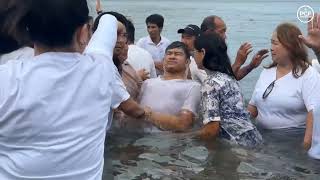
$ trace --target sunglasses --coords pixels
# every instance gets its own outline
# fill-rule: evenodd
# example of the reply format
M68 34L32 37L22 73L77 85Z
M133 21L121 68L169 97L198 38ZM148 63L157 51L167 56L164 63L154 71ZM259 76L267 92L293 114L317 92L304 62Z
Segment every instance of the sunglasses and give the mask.
M276 80L274 80L266 89L263 94L262 98L265 99L267 98L272 91L274 87L275 83Z

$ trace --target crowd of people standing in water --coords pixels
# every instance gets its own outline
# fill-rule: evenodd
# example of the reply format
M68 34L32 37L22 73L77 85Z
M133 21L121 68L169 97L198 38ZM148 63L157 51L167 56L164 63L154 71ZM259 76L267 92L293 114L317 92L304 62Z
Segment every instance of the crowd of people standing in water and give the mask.
M231 143L247 147L254 148L263 143L263 137L257 129L283 129L298 128L305 129L305 135L301 139L304 147L312 158L320 159L320 73L319 69L320 51L320 15L315 15L308 24L308 35L304 37L296 25L289 23L279 24L272 33L270 50L262 49L255 54L249 64L244 66L248 56L252 51L252 46L249 42L241 45L232 65L227 53L226 36L227 27L222 18L214 15L205 18L200 26L190 24L176 31L181 35L181 41L171 42L160 34L164 26L164 17L156 13L148 16L145 21L148 35L135 42L135 29L133 23L120 13L102 11L99 0L97 0L97 18L90 17L86 0L37 0L20 2L13 0L1 2L0 18L1 29L0 38L0 179L101 179L103 168L105 137L108 130L114 127L147 132L170 131L174 133L189 132L203 140L212 141L216 138L225 138ZM272 56L272 63L263 70L257 82L251 100L246 108L238 82L254 69L268 56L269 50ZM309 61L307 47L312 49L318 60ZM197 124L201 124L199 128L193 128Z

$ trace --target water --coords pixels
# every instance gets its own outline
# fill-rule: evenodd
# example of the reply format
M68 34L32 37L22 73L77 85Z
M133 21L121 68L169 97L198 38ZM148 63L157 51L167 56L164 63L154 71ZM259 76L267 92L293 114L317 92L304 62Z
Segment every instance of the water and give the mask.
M316 180L320 179L320 162L310 159L302 148L303 130L293 132L284 130L263 132L263 136L266 142L260 149L250 150L231 145L221 140L213 142L201 142L186 134L176 134L164 133L143 135L128 132L122 129L113 131L107 139L106 154L106 163L104 179L168 179L172 180L189 179L203 180L208 179L230 180L235 179L281 179L285 180L298 179L305 179ZM270 42L271 34L280 22L292 22L298 25L306 35L306 25L298 21L296 17L297 10L300 6L308 4L316 11L320 12L320 4L318 0L310 1L293 0L279 1L272 0L244 1L230 0L226 1L208 0L177 0L173 1L165 0L160 1L152 0L107 0L102 2L104 10L121 12L132 19L136 28L136 40L147 35L144 19L152 13L162 14L165 18L163 35L172 41L181 39L176 31L190 23L200 25L203 18L209 15L217 15L223 18L227 25L227 39L230 57L233 61L237 51L242 42L251 42L255 52L263 48L270 48ZM245 99L249 100L262 68L260 66L240 82ZM264 66L271 62L270 56L263 62ZM91 2L91 12L95 9L92 1ZM248 59L248 63L253 56L253 52Z

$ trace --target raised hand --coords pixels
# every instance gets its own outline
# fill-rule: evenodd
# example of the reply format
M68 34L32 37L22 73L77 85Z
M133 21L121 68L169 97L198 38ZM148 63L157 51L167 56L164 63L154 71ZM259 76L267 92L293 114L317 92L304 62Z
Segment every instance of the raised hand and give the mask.
M262 62L265 58L269 56L267 53L270 51L267 49L263 49L261 50L260 50L256 53L252 59L252 62L251 60L250 64L252 67L253 68L257 68Z
M242 44L239 49L237 53L237 54L236 58L235 63L236 64L239 66L243 65L245 62L248 56L252 51L252 45L250 43L246 42L247 43Z
M101 3L101 1L100 0L96 0L96 13L99 14L102 12Z
M315 53L319 55L320 53L320 14L315 14L313 20L308 23L308 35L309 36L305 37L301 35L299 37L304 43L307 46L312 49Z
M145 80L150 78L150 74L147 70L146 72L146 69L142 69L138 71L137 72L137 73L142 80L145 81Z

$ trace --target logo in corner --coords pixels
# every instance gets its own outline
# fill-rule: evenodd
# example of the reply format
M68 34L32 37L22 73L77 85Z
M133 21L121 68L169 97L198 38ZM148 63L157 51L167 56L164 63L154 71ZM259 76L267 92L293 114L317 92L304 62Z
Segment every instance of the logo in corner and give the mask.
M308 5L304 5L300 7L299 8L297 11L297 17L299 21L303 23L307 23L313 20L314 16L314 12L313 8L312 8Z

